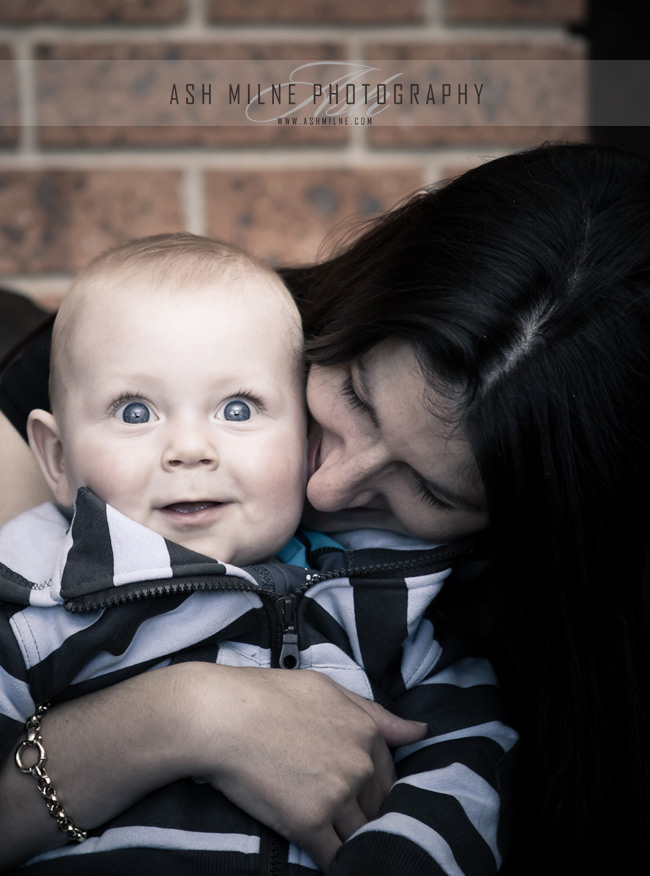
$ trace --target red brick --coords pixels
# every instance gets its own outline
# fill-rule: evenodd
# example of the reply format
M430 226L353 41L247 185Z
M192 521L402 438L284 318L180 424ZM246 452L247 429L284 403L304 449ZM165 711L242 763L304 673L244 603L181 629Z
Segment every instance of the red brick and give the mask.
M421 185L422 178L417 169L407 170L366 171L354 170L300 170L244 172L213 172L206 174L206 195L209 235L230 240L275 265L306 263L316 259L326 234L334 232L334 241L342 232L351 231L359 218L366 218L384 211Z
M4 0L0 5L0 24L36 24L52 22L61 22L78 24L119 23L135 24L154 23L170 23L184 20L187 14L189 0L109 0L42 0Z
M0 273L39 273L75 271L101 251L128 238L166 231L182 230L183 224L180 202L180 175L173 171L133 171L87 172L63 171L28 172L16 171L0 173Z
M259 44L44 44L37 47L38 60L103 61L138 61L144 64L106 66L106 70L95 69L98 100L119 101L120 125L63 126L56 105L74 108L79 102L74 98L85 92L88 82L80 83L78 73L71 67L63 80L53 78L48 71L39 70L39 115L46 123L39 130L39 143L46 148L108 147L117 146L168 148L180 146L268 146L289 147L315 144L337 146L347 142L348 133L345 129L302 126L288 128L275 125L258 125L245 119L242 106L242 125L177 124L182 119L192 120L183 104L185 92L179 87L179 105L170 105L167 78L163 83L161 61L172 60L192 62L192 68L197 74L196 83L200 82L201 62L242 61L242 77L254 69L256 75L263 73L265 82L284 82L293 69L292 61L336 61L343 57L343 47L337 44L323 43L309 44ZM161 125L150 126L142 123L143 102L155 100ZM220 105L215 95L213 118L219 120ZM210 67L206 65L204 81L210 81ZM148 90L143 98L143 82Z
M540 23L561 22L580 22L587 16L587 0L446 0L446 18L451 23L493 23L536 22Z
M308 3L303 0L269 0L210 0L208 8L209 20L216 22L259 22L288 23L355 24L359 23L378 25L421 21L423 5L420 0L360 0L312 0Z
M510 125L504 123L512 117L513 108L512 101L497 106L493 125L455 125L416 124L416 113L427 111L421 107L413 107L413 123L409 125L407 121L399 125L381 124L381 115L378 124L368 129L368 142L371 146L385 148L445 146L496 145L501 147L534 145L548 139L587 139L587 129L581 126L586 118L586 106L576 104L570 88L559 93L566 104L565 117L570 120L576 119L576 124L569 127ZM366 45L364 49L364 56L373 61L464 61L468 59L492 61L542 60L584 62L582 48L522 41L518 43L424 44L383 43ZM519 72L513 64L513 86ZM520 93L519 98L526 101L527 95ZM550 64L549 73L554 70Z
M0 148L8 148L17 146L19 137L18 90L16 71L13 61L13 57L10 47L5 45L0 45L0 69L2 73L0 77Z
M176 147L221 148L246 148L267 147L292 149L305 146L340 147L348 140L349 131L343 128L325 128L308 127L284 128L272 126L255 127L219 126L153 126L129 127L125 126L65 127L41 127L38 134L40 144L46 149L98 148L126 147L139 148L170 149Z

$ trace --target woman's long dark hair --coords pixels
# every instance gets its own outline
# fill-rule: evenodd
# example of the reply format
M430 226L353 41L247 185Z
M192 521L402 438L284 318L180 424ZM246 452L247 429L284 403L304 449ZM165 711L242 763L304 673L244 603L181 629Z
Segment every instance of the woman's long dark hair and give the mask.
M650 873L650 167L644 158L607 147L559 144L491 161L431 194L421 195L375 223L344 252L323 265L284 273L302 303L311 361L326 365L354 358L391 334L409 339L434 387L446 391L470 440L485 486L490 514L491 575L504 686L524 741L520 825L510 873L548 873L561 864L572 873Z

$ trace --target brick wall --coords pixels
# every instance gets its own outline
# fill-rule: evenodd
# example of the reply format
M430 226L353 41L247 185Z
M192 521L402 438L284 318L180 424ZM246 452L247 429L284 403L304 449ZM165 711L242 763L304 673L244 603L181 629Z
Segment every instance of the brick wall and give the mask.
M559 136L585 138L585 130L512 126L474 127L404 126L288 129L250 126L141 126L136 111L124 124L95 126L37 125L48 107L63 99L54 86L37 82L36 63L39 59L301 59L440 59L461 58L580 59L585 47L568 29L585 16L585 0L231 0L0 0L0 62L5 62L0 99L0 286L22 291L53 307L76 269L99 251L128 237L179 229L229 238L276 263L306 261L315 257L324 236L351 216L368 216L387 208L420 185L446 177L484 159ZM77 83L68 84L64 98L73 107Z

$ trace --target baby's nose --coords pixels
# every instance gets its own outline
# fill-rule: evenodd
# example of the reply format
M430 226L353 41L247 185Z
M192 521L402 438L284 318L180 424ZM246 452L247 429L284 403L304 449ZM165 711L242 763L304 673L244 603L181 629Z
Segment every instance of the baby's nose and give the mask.
M196 425L177 427L171 431L171 435L163 454L163 467L172 469L184 466L197 466L216 467L218 463L218 457L216 445L209 435L209 430Z

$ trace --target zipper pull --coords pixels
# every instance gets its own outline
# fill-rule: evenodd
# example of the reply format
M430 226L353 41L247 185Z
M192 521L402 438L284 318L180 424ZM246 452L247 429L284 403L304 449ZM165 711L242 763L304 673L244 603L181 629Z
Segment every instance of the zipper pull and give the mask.
M280 667L287 669L300 669L300 653L298 645L298 633L295 607L295 596L289 595L283 595L276 600L276 607L281 625L282 633L282 642L279 660Z

